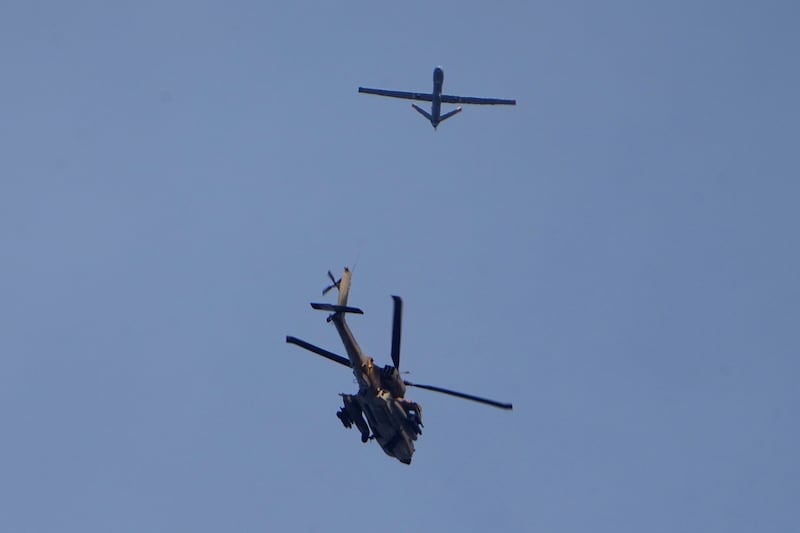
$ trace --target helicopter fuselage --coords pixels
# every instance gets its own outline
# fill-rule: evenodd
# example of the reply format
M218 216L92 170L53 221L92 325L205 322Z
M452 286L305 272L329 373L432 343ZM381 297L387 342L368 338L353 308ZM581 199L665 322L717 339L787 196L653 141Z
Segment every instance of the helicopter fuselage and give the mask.
M364 354L347 324L344 313L335 313L328 318L333 322L342 340L351 363L351 367L359 385L359 392L355 395L346 395L345 406L350 412L350 416L362 432L362 440L367 439L357 418L363 414L372 433L369 437L377 441L386 454L406 464L410 464L415 449L413 444L420 432L421 418L420 405L393 394L404 393L405 387L394 368L389 366L381 369L374 366L373 359ZM348 406L348 400L358 405L356 409L353 405Z

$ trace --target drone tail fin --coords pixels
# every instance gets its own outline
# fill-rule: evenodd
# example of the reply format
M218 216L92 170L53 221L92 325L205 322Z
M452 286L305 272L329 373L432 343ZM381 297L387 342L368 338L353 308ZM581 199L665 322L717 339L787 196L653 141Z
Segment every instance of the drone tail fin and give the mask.
M440 116L440 122L444 121L445 120L454 116L462 111L462 107L457 107L457 108L444 114Z
M429 113L420 107L415 104L411 104L414 109L422 115L429 121L430 121L432 125L434 122L433 116Z

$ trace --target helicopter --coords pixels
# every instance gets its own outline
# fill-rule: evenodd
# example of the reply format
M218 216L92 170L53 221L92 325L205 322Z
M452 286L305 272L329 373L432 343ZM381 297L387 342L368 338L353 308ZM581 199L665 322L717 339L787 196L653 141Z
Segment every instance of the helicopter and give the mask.
M326 322L333 322L349 357L344 357L292 336L287 336L285 341L352 369L359 387L357 394L342 394L343 405L336 414L345 428L356 426L364 443L374 439L388 455L409 466L415 449L414 443L422 432L422 410L419 404L405 398L406 387L415 387L445 394L508 410L513 408L512 403L505 403L436 386L418 384L402 379L399 369L403 302L399 296L393 296L393 318L391 348L391 364L380 368L361 349L345 320L346 314L363 314L363 310L347 305L352 273L346 266L338 281L329 270L328 275L332 283L323 290L323 296L335 287L338 291L337 304L311 303L312 309L330 312Z

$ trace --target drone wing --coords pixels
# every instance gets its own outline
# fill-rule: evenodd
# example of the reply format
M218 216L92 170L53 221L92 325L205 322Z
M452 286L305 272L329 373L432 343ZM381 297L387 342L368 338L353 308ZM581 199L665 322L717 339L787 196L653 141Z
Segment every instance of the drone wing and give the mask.
M428 93L421 93L398 91L360 87L359 87L357 92L368 94L404 99L424 101L432 101L432 94Z
M516 100L512 99L481 98L477 97L466 97L442 94L441 97L441 101L445 103L456 104L490 105L516 105Z

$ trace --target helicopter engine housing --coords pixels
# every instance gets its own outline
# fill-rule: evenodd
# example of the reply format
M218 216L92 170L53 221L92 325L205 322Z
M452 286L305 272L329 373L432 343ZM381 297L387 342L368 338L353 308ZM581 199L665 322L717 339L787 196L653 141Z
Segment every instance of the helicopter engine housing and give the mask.
M393 398L404 398L406 387L398 371L394 366L386 365L381 371L380 376L381 388L389 392Z

